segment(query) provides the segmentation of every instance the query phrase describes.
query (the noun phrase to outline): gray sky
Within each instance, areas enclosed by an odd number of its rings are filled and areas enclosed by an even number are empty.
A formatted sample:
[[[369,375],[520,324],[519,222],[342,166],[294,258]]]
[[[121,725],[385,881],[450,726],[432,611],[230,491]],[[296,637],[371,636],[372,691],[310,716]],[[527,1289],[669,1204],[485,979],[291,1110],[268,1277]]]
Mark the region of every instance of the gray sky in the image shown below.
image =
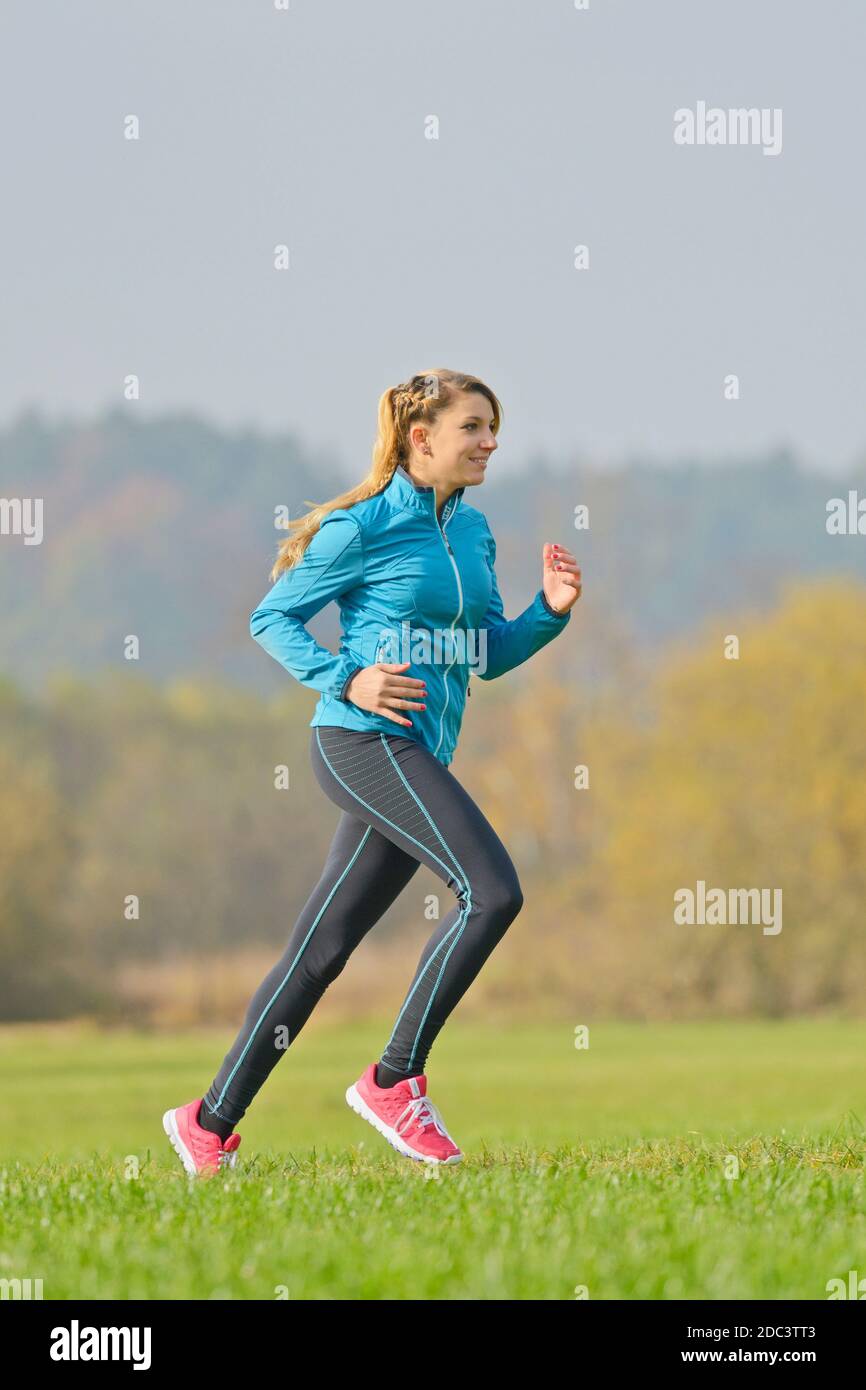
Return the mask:
[[[866,181],[864,177],[866,6],[863,0],[619,0],[592,0],[584,13],[570,0],[382,0],[292,0],[286,13],[264,0],[89,0],[77,4],[6,0],[0,25],[3,319],[0,424],[28,405],[81,419],[117,403],[143,418],[190,407],[222,425],[297,429],[311,450],[334,449],[352,479],[367,471],[379,392],[425,366],[453,366],[487,378],[506,408],[498,463],[519,468],[538,449],[567,462],[738,453],[789,445],[811,466],[841,470],[866,453]],[[676,146],[673,111],[698,105],[782,109],[782,152],[766,156],[759,145]],[[123,377],[140,374],[142,400],[123,404]],[[739,374],[740,400],[723,399],[725,374]],[[273,269],[275,244],[290,246],[290,270]],[[573,269],[573,247],[589,245],[590,270]],[[123,120],[137,115],[142,138],[124,140]],[[439,140],[425,139],[425,119],[438,117]]]

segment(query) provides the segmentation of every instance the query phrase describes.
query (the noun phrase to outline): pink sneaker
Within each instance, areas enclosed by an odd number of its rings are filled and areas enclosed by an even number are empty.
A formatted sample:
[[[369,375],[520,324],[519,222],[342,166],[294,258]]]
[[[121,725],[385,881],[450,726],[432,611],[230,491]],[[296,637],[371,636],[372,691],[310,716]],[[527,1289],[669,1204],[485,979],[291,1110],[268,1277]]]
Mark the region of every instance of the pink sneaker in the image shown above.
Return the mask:
[[[223,1144],[217,1134],[204,1129],[198,1122],[199,1109],[202,1102],[201,1097],[173,1110],[166,1111],[163,1117],[163,1127],[188,1174],[193,1177],[217,1174],[227,1167],[233,1169],[236,1165],[236,1151],[242,1139],[237,1133],[231,1133]]]
[[[375,1081],[376,1065],[374,1061],[364,1072],[357,1082],[346,1090],[346,1100],[353,1110],[367,1120],[401,1153],[411,1158],[433,1164],[459,1162],[464,1156],[448,1134],[439,1111],[426,1096],[427,1077],[422,1074],[402,1080],[391,1088],[380,1088]]]

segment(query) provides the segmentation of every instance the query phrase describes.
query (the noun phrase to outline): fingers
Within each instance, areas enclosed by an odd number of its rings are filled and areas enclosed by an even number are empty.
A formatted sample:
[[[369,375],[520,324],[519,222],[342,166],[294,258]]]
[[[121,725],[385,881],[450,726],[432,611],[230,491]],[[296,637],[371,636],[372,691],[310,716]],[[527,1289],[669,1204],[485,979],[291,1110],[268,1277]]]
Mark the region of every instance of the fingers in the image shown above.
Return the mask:
[[[580,567],[575,563],[559,561],[554,567],[554,571],[557,577],[567,585],[574,588],[580,589],[582,583],[582,579]]]
[[[380,715],[404,727],[412,727],[411,720],[401,718],[397,715],[392,713],[384,707],[377,711]]]
[[[420,688],[405,686],[397,684],[393,685],[387,684],[382,689],[380,693],[383,699],[413,702],[420,702],[421,706],[425,704],[427,696],[426,685]]]
[[[393,692],[400,691],[407,694],[417,694],[426,692],[426,681],[422,678],[413,677],[394,670],[394,664],[377,663],[378,667],[384,671],[386,676],[384,687]],[[402,667],[410,663],[400,663]]]
[[[545,566],[553,570],[562,578],[573,584],[568,576],[575,576],[579,586],[581,575],[581,570],[573,553],[566,547],[553,543],[549,543],[544,545],[544,560]]]
[[[405,727],[413,727],[410,719],[403,718],[393,712],[399,709],[416,710],[423,712],[426,708],[426,680],[409,676],[405,673],[411,662],[395,663],[376,663],[384,671],[385,676],[380,694],[380,708],[378,712],[388,719]]]
[[[386,664],[380,663],[385,672],[385,678],[383,682],[383,689],[387,689],[391,693],[400,692],[407,695],[422,694],[426,692],[426,679],[413,677],[403,673],[392,674]]]
[[[423,712],[426,708],[427,689],[425,680],[405,674],[411,662],[379,662],[375,665],[385,673],[379,697],[379,708],[377,712],[392,721],[405,727],[412,727],[411,720],[403,718],[393,712],[399,709],[411,709]]]
[[[549,570],[567,587],[573,589],[578,597],[582,594],[582,580],[581,569],[577,562],[574,554],[566,547],[557,543],[545,543],[543,550],[543,560],[545,571]]]

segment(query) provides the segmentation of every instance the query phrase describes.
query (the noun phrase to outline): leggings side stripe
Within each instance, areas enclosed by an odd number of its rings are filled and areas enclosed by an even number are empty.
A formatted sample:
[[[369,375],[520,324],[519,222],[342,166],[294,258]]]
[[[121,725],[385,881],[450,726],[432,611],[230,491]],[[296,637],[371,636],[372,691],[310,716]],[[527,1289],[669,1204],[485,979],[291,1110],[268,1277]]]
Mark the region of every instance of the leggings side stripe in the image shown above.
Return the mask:
[[[223,1087],[215,1107],[208,1106],[208,1111],[219,1116],[219,1108],[224,1100],[231,1081],[240,1066],[264,1019],[290,978],[312,937],[318,924],[337,891],[361,853],[371,833],[372,827],[368,826],[350,860],[334,884],[321,908],[317,914],[287,973],[263,1011],[253,1029],[237,1061],[231,1071]]]
[[[466,887],[466,901],[455,928],[459,925],[459,930],[453,940],[440,966],[437,979],[428,1001],[414,1040],[410,1061],[410,1068],[414,1058],[420,1036],[441,981],[449,958],[463,932],[471,907],[471,887],[468,879],[458,861],[440,833],[428,811],[407,781],[383,735],[379,734],[385,749],[399,777],[429,822],[436,835],[458,868]],[[426,972],[426,966],[408,996],[394,1026],[388,1045],[392,1041],[403,1015]],[[447,940],[446,936],[440,946]]]

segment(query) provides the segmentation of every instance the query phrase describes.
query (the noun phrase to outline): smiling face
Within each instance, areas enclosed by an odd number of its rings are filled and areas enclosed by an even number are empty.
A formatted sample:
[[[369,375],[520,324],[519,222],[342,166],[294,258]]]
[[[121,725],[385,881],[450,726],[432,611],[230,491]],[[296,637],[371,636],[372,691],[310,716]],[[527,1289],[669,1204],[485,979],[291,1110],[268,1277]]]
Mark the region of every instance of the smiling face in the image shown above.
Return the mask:
[[[495,414],[487,396],[478,391],[460,392],[432,425],[413,424],[408,431],[412,448],[411,471],[419,480],[453,488],[478,485],[484,481],[487,463],[498,445],[493,429]]]

